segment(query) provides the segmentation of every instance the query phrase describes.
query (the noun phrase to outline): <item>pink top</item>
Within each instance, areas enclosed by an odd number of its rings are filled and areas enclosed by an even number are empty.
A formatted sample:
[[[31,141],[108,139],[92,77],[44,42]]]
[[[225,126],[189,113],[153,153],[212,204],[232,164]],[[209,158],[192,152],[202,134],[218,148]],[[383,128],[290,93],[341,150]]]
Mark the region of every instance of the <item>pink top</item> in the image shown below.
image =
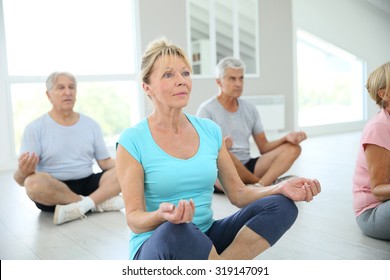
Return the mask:
[[[374,144],[390,151],[390,118],[389,113],[383,109],[365,125],[361,137],[359,150],[354,173],[353,178],[353,207],[356,216],[359,216],[364,211],[375,207],[381,203],[371,192],[370,183],[370,179],[364,150],[366,144]]]

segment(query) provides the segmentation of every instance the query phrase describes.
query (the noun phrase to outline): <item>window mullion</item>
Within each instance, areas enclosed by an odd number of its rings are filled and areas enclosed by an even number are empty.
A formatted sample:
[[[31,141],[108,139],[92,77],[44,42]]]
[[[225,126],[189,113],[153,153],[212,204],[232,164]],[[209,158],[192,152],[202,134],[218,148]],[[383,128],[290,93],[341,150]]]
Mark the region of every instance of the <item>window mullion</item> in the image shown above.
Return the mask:
[[[233,30],[233,56],[239,58],[240,56],[240,36],[239,31],[240,27],[239,20],[239,11],[238,0],[233,0],[233,10],[232,8],[233,16],[233,22],[232,26]]]

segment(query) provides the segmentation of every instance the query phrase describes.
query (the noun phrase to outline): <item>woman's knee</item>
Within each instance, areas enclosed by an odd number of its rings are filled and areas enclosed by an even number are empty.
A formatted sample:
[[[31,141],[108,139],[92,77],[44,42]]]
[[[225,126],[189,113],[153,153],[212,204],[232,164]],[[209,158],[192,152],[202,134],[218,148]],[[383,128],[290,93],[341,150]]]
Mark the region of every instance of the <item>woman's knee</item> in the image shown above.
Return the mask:
[[[290,222],[292,225],[295,221],[298,215],[298,209],[294,201],[282,195],[278,195],[276,199],[279,201],[279,213],[280,217],[290,221]]]
[[[294,202],[286,197],[281,195],[274,195],[258,200],[257,202],[261,207],[258,214],[252,220],[248,222],[247,226],[255,232],[267,240],[272,247],[279,239],[294,223],[298,215],[298,210]]]
[[[158,254],[160,259],[207,259],[210,253],[212,243],[210,239],[196,227],[193,223],[175,224],[168,222],[166,222],[159,226],[153,234],[153,243],[158,244],[159,250]]]
[[[199,229],[192,223],[175,224],[168,222],[161,224],[155,232],[159,237],[166,245],[169,248],[173,248],[177,246],[179,247],[183,244],[188,243],[190,238],[194,235],[194,231],[199,231]]]
[[[388,222],[390,218],[389,211],[390,203],[387,204],[387,209],[379,209],[379,207],[366,210],[357,217],[356,216],[356,221],[358,225],[362,232],[366,235],[374,238],[386,240],[390,240],[390,225]],[[384,206],[383,204],[380,206]]]
[[[291,223],[295,221],[298,215],[298,209],[295,203],[290,199],[282,195],[273,195],[268,197],[260,199],[255,202],[258,204],[260,213],[265,211],[269,213],[277,219],[286,220],[291,220]]]

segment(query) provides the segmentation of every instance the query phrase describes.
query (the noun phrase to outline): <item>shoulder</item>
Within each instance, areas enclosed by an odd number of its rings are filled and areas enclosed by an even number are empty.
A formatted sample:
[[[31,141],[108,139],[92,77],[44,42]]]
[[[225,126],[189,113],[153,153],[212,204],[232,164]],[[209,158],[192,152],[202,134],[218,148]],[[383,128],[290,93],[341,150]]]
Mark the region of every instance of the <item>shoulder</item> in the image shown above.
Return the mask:
[[[378,129],[379,128],[383,130],[390,130],[390,117],[388,113],[383,109],[377,113],[370,121],[368,121],[364,128],[364,130],[370,130],[374,128]]]
[[[92,125],[96,125],[99,126],[98,122],[96,121],[92,118],[84,114],[80,113],[79,114],[80,118],[80,122],[85,123]]]
[[[247,115],[251,116],[253,118],[257,119],[259,113],[255,105],[254,105],[247,100],[246,99],[238,98],[239,106],[242,111]]]
[[[208,99],[200,104],[199,108],[207,108],[215,106],[215,105],[217,101],[217,97],[216,96],[212,96],[214,97]]]
[[[390,139],[390,118],[389,114],[382,110],[375,115],[365,126],[362,133],[361,140],[362,144],[369,144],[367,143],[376,144],[390,149],[390,143],[388,139]]]
[[[119,144],[124,147],[127,151],[138,159],[141,155],[143,151],[147,151],[150,147],[150,143],[151,139],[148,135],[148,124],[146,118],[137,124],[122,131],[117,141],[117,145]]]
[[[247,100],[243,98],[238,98],[239,105],[246,108],[250,109],[252,110],[257,108],[251,103]]]
[[[221,130],[220,126],[214,122],[214,121],[207,118],[202,118],[187,114],[186,115],[187,117],[197,130],[201,130],[214,133],[219,133]]]
[[[48,113],[46,113],[44,114],[32,121],[27,125],[25,129],[28,130],[33,130],[42,128],[46,123],[50,121],[50,115],[49,117]]]
[[[147,119],[143,119],[137,124],[131,127],[129,127],[123,130],[122,133],[121,133],[118,141],[119,143],[127,141],[130,139],[134,140],[137,139],[143,139],[146,133],[147,133],[148,127]]]

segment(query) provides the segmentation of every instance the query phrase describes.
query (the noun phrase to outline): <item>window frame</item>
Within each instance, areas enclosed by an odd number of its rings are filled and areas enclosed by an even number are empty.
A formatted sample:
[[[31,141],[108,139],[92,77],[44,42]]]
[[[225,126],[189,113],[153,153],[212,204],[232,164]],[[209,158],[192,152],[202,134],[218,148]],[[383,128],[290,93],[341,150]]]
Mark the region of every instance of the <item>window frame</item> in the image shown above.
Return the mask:
[[[217,31],[216,22],[216,11],[215,6],[217,0],[209,0],[209,5],[208,9],[209,13],[209,30],[210,56],[210,69],[214,69],[217,63],[217,40],[216,35]],[[233,47],[233,56],[239,58],[240,58],[240,47],[241,43],[240,38],[239,25],[240,19],[239,14],[240,10],[238,6],[238,0],[233,0],[233,5],[232,9],[233,13],[232,21]],[[259,8],[259,4],[257,0],[256,3],[255,31],[255,59],[255,72],[253,73],[246,72],[245,76],[249,78],[252,77],[260,77],[260,55],[259,14],[258,10]],[[186,15],[188,24],[187,25],[187,46],[188,52],[191,56],[189,58],[191,63],[194,63],[192,58],[193,52],[191,35],[191,13],[190,4],[191,0],[186,0]],[[193,74],[193,79],[202,78],[214,78],[214,70],[207,74]]]
[[[367,92],[365,88],[365,82],[367,78],[367,64],[362,58],[354,57],[362,62],[362,83],[360,86],[362,90],[361,101],[362,109],[362,120],[345,121],[334,123],[300,126],[299,123],[299,119],[300,107],[299,102],[300,94],[298,89],[299,87],[298,73],[299,69],[298,64],[299,64],[298,57],[298,44],[300,39],[298,34],[301,32],[309,35],[313,37],[313,40],[323,42],[324,45],[330,45],[336,49],[334,54],[338,52],[343,53],[343,52],[349,56],[353,57],[354,55],[343,50],[338,47],[333,45],[325,40],[314,35],[300,28],[296,28],[295,33],[295,69],[296,69],[295,73],[296,87],[294,97],[294,99],[298,101],[295,104],[295,118],[294,122],[298,130],[303,130],[307,133],[313,135],[319,135],[335,133],[343,133],[353,131],[360,131],[364,126],[367,121],[368,116],[367,109]],[[322,50],[320,45],[312,42],[305,42],[306,45],[313,45],[311,46],[318,50]],[[323,51],[330,52],[326,47]]]
[[[8,71],[7,52],[7,47],[6,43],[3,0],[0,0],[0,94],[0,124],[2,137],[0,148],[0,152],[3,156],[0,160],[0,171],[12,169],[16,168],[16,161],[19,155],[15,153],[14,125],[11,92],[11,87],[13,84],[30,83],[45,83],[47,77],[38,75],[28,75],[24,76],[10,75]],[[134,73],[126,74],[116,74],[80,75],[76,75],[78,83],[87,82],[111,82],[130,81],[136,83],[137,92],[133,94],[134,98],[131,103],[131,124],[137,123],[145,113],[144,99],[139,93],[141,89],[138,82],[138,75],[137,68],[139,57],[141,51],[139,33],[139,6],[138,1],[134,1],[130,0],[133,10],[133,37],[136,43],[134,60],[135,68]]]

